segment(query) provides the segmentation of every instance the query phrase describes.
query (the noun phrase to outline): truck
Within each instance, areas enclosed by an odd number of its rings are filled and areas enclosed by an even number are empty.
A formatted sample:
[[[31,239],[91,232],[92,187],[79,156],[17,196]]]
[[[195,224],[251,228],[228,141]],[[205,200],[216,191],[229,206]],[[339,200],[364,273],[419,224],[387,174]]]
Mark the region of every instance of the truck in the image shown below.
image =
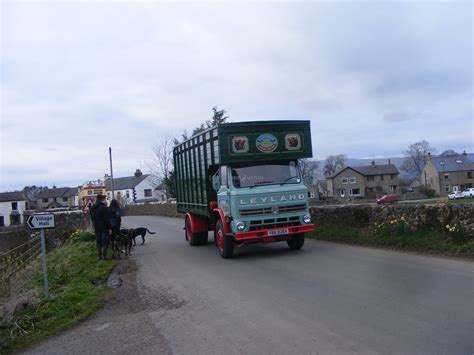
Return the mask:
[[[185,214],[184,225],[185,239],[192,246],[204,245],[208,243],[209,232],[213,233],[215,245],[223,259],[232,258],[235,249],[254,243],[266,243],[286,241],[290,249],[297,250],[303,247],[306,233],[314,231],[315,227],[309,207],[309,191],[303,180],[299,164],[300,159],[312,157],[310,121],[263,121],[224,123],[197,134],[177,145],[173,150],[176,191],[176,203],[178,212]]]

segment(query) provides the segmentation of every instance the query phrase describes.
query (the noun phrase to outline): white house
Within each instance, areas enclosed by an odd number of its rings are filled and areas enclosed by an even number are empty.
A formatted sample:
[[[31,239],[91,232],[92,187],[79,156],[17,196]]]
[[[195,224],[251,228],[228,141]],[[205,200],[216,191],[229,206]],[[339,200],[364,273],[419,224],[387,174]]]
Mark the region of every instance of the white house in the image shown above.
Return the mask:
[[[7,192],[3,193],[0,193],[0,227],[23,223],[23,213],[26,208],[26,198],[22,192]]]
[[[120,202],[128,204],[151,202],[166,201],[166,195],[160,190],[155,189],[156,185],[151,174],[143,174],[138,168],[133,176],[117,178],[113,178],[114,198],[119,200]],[[112,180],[108,178],[105,182],[106,188],[106,196],[109,203],[112,199]]]

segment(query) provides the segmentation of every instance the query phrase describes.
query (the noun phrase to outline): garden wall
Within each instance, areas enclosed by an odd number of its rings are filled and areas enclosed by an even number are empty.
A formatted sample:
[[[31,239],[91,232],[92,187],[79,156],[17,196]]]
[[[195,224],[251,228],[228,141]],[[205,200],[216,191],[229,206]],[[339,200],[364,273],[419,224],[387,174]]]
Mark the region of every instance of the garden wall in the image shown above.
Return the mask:
[[[313,207],[315,211],[317,225],[342,225],[352,227],[367,227],[372,226],[376,223],[389,223],[394,220],[398,220],[402,217],[414,230],[423,229],[430,229],[442,232],[446,232],[446,225],[455,225],[462,228],[467,236],[474,237],[474,204],[471,203],[467,204],[402,204],[379,206],[366,206],[362,205],[354,206],[322,207]]]
[[[176,204],[145,204],[141,205],[129,205],[124,208],[124,215],[150,215],[172,217],[184,217],[184,214],[178,213]]]

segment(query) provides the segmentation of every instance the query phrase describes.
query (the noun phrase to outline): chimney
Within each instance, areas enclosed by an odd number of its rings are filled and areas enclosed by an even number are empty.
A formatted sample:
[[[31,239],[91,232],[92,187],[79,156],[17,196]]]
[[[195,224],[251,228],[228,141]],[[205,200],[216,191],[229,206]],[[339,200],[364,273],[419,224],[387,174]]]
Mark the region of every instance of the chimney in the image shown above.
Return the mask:
[[[391,161],[392,160],[388,159],[388,165],[391,165]]]
[[[431,161],[431,154],[432,153],[428,152],[427,159],[427,161]]]
[[[143,175],[140,169],[136,169],[135,174],[134,174],[137,178]]]
[[[375,168],[375,160],[372,160],[371,164],[373,168],[374,166]]]
[[[462,154],[463,156],[467,156],[467,154],[465,150],[464,150]]]

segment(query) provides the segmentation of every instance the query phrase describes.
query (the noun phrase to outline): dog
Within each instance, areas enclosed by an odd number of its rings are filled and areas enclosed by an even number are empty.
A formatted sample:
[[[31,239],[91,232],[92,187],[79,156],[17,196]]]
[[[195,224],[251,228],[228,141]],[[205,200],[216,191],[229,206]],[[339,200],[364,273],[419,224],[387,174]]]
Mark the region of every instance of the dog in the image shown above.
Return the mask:
[[[126,257],[131,255],[132,240],[132,230],[120,230],[120,232],[116,235],[115,240],[113,247],[114,249],[113,253],[115,254],[115,250],[117,250],[119,259],[121,259],[121,255],[122,249],[125,249],[125,253]]]
[[[131,237],[133,241],[133,245],[137,245],[136,244],[135,238],[138,236],[141,236],[142,240],[141,246],[142,245],[145,243],[145,236],[147,232],[150,234],[156,234],[156,232],[152,232],[147,229],[148,228],[142,227],[138,227],[140,228],[130,229],[121,229],[120,232],[125,234],[131,232],[132,236]]]

